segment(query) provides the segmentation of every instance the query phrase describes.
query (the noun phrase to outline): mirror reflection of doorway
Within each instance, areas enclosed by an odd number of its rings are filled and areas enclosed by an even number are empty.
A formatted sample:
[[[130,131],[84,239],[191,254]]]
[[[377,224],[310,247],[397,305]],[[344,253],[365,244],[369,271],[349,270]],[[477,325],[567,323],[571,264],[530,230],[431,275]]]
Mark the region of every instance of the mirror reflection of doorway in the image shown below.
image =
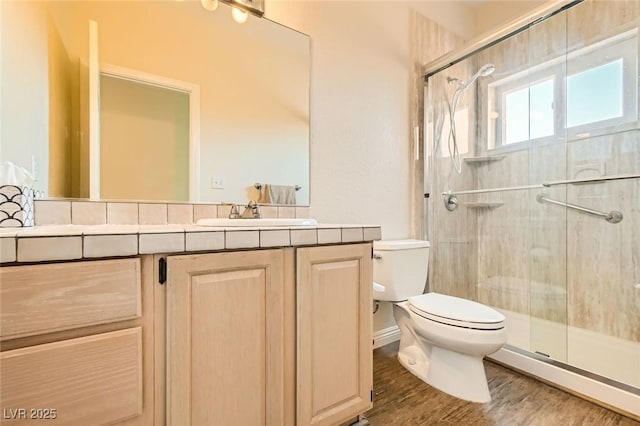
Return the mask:
[[[189,93],[130,79],[100,74],[100,198],[123,200],[189,200],[189,128],[190,124]]]

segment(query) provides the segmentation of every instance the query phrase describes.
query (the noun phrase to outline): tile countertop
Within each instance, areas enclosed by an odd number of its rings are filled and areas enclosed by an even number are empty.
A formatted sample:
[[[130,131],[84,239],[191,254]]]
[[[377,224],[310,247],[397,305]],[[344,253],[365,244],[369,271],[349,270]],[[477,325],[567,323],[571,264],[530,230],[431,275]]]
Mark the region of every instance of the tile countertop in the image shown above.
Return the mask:
[[[38,226],[27,228],[0,228],[0,263],[53,261],[118,256],[131,256],[141,254],[172,253],[241,249],[351,243],[377,240],[381,240],[381,229],[379,225],[320,224],[313,226],[261,227],[214,227],[191,225],[64,225]]]

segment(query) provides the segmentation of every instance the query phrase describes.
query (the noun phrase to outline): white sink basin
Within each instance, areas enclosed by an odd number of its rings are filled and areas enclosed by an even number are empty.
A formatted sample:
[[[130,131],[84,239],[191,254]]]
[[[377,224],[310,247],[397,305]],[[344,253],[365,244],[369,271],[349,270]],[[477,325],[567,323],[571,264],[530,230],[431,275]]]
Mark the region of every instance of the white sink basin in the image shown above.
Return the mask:
[[[298,226],[313,226],[317,225],[317,221],[314,219],[302,218],[269,218],[253,219],[255,218],[241,219],[214,218],[210,219],[199,219],[196,224],[201,226],[222,227],[275,227]]]

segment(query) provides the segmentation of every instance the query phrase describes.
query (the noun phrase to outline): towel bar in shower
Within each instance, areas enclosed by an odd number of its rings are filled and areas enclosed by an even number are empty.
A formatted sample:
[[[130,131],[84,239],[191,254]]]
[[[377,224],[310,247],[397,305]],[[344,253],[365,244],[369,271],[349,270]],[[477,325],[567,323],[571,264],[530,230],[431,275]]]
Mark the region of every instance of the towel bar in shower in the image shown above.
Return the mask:
[[[613,180],[636,179],[640,178],[640,174],[629,174],[625,175],[619,175],[605,176],[589,178],[558,181],[547,181],[540,184],[520,186],[492,188],[471,190],[455,191],[446,191],[441,194],[446,197],[449,196],[499,192],[534,189],[569,184],[582,184],[604,182]]]
[[[621,212],[617,211],[604,212],[592,209],[561,201],[548,198],[548,194],[537,194],[536,200],[540,203],[548,203],[566,207],[582,212],[592,215],[597,216],[604,218],[607,222],[614,223],[618,223],[623,220],[623,215]]]

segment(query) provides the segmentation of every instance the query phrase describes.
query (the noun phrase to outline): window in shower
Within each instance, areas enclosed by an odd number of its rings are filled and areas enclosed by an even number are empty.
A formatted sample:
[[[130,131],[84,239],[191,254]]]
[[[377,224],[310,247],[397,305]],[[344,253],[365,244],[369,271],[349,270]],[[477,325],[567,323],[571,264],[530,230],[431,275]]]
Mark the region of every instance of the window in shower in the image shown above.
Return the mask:
[[[567,76],[567,127],[571,128],[613,119],[624,117],[623,58]]]
[[[507,92],[503,96],[503,107],[504,115],[503,126],[504,144],[511,144],[554,135],[554,116],[553,112],[554,100],[554,78],[549,78],[530,85]]]
[[[631,128],[638,128],[637,68],[638,56],[638,45],[637,28],[575,50],[566,57],[557,58],[499,80],[488,85],[489,99],[489,134],[488,149],[528,142],[550,141],[581,138]]]

